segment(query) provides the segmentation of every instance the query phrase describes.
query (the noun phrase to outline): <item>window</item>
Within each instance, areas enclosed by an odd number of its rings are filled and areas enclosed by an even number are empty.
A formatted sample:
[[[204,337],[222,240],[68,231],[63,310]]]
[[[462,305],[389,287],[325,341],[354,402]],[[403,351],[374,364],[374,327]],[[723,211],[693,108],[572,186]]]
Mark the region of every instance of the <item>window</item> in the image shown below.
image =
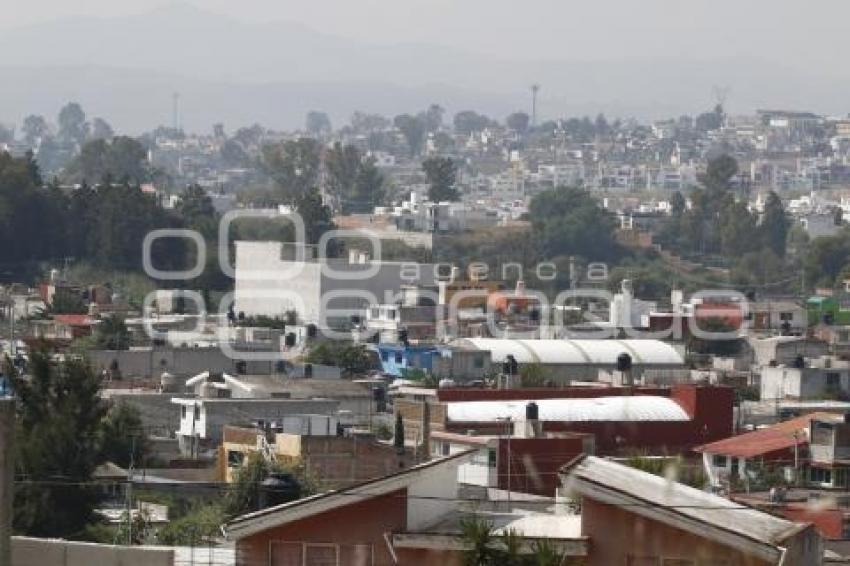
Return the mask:
[[[339,564],[342,566],[373,566],[373,552],[372,545],[366,544],[357,544],[355,545],[341,545],[339,548]]]
[[[304,550],[304,566],[338,566],[338,559],[339,549],[337,545],[329,544],[314,544],[306,543]]]
[[[270,549],[270,564],[273,566],[302,566],[303,560],[303,546],[301,543],[279,542],[272,542]]]
[[[780,315],[780,320],[782,321],[786,321],[790,322],[793,321],[793,313],[789,312],[781,312]]]
[[[244,460],[244,453],[232,450],[227,452],[228,467],[233,468],[241,466]]]
[[[488,467],[492,468],[496,468],[497,466],[497,458],[496,451],[493,449],[489,449],[488,452]]]
[[[441,455],[446,456],[450,455],[450,445],[447,443],[442,443],[441,446]]]
[[[199,422],[201,413],[200,410],[200,406],[197,406],[197,404],[194,408],[194,420]]]
[[[403,353],[401,352],[396,352],[395,355],[395,363],[397,364],[401,364],[403,361]]]
[[[628,555],[626,559],[626,566],[660,566],[660,559],[657,557],[639,557]]]
[[[476,355],[473,360],[473,367],[476,369],[482,369],[484,366],[484,360],[483,355]]]
[[[828,372],[826,375],[826,388],[827,392],[832,393],[837,393],[840,389],[840,377],[838,373],[834,372]]]
[[[714,455],[712,458],[712,466],[718,468],[723,468],[727,467],[727,457],[724,455]]]
[[[385,351],[382,351],[381,353],[381,357],[382,361],[387,362],[389,359],[389,352]]]
[[[813,483],[817,483],[830,484],[832,479],[831,476],[831,470],[824,469],[818,468],[810,468],[810,479]]]
[[[186,418],[187,414],[187,409],[185,405],[181,406],[181,418],[184,419]]]

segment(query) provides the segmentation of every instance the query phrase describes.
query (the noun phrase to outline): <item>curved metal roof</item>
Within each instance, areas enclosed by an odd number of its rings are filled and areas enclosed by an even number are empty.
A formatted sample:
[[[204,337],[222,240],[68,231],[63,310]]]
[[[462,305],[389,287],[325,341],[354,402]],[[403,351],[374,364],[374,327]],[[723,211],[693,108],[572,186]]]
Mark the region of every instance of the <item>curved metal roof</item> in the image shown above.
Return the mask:
[[[511,353],[519,363],[614,366],[617,358],[623,352],[630,354],[635,365],[680,366],[684,365],[684,359],[673,346],[659,340],[629,339],[625,340],[597,339],[560,340],[556,339],[528,340],[483,338],[469,338],[455,341],[452,345],[479,350],[490,350],[493,362],[502,362]]]
[[[586,422],[603,421],[638,422],[643,421],[687,421],[691,418],[678,403],[666,397],[638,395],[572,399],[546,399],[533,401],[538,405],[540,421]],[[526,405],[532,401],[472,401],[447,403],[447,413],[449,421],[462,422],[493,422],[509,419],[516,421],[525,420]]]

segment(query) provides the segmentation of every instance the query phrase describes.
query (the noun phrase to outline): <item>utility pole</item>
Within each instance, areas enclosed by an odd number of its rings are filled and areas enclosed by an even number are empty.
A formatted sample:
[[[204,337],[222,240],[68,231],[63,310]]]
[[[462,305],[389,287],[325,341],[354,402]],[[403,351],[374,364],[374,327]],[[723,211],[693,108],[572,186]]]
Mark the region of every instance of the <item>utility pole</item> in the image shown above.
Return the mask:
[[[531,86],[532,96],[532,127],[535,127],[537,124],[537,96],[540,89],[540,85],[535,83]]]
[[[2,477],[0,481],[0,566],[11,566],[12,503],[14,494],[13,480],[14,476],[15,406],[14,399],[8,396],[0,398],[0,473]]]

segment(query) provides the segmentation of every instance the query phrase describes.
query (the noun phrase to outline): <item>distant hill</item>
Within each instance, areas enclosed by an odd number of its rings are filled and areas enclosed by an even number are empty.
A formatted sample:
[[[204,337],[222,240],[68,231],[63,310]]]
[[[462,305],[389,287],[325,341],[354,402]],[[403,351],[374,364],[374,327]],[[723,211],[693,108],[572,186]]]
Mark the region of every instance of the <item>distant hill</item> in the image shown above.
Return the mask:
[[[420,44],[373,45],[328,35],[289,22],[247,23],[202,11],[186,4],[172,3],[137,16],[113,18],[76,17],[7,30],[0,34],[0,53],[15,53],[14,59],[4,58],[0,94],[0,121],[19,121],[29,111],[53,116],[67,99],[79,100],[91,115],[103,116],[124,131],[135,132],[171,121],[171,92],[181,92],[183,123],[190,130],[207,130],[214,121],[222,121],[231,129],[257,121],[273,127],[299,127],[308,109],[327,110],[338,124],[357,109],[391,114],[416,111],[435,101],[452,111],[473,107],[501,119],[509,112],[528,106],[528,84],[541,82],[541,116],[606,113],[611,116],[658,117],[698,112],[712,106],[712,85],[731,85],[733,110],[750,111],[758,106],[792,106],[822,112],[846,113],[841,94],[850,84],[847,73],[828,77],[814,76],[754,59],[719,59],[706,61],[630,59],[591,62],[578,53],[563,53],[545,61],[504,60],[445,47]]]

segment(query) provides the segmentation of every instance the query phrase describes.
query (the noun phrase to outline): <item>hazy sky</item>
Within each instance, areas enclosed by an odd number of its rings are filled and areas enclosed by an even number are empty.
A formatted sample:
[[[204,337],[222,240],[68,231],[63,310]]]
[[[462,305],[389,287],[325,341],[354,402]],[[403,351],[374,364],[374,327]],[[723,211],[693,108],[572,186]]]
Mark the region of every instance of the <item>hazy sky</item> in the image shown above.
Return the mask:
[[[356,0],[186,0],[198,7],[245,20],[266,22],[279,19],[299,22],[323,32],[379,43],[406,41],[437,43],[492,54],[553,59],[619,58],[625,56],[750,56],[782,61],[795,65],[810,64],[821,70],[844,62],[850,43],[846,22],[850,21],[850,2],[843,0],[599,0]],[[12,26],[72,15],[120,16],[154,9],[163,0],[0,0],[0,26]]]

